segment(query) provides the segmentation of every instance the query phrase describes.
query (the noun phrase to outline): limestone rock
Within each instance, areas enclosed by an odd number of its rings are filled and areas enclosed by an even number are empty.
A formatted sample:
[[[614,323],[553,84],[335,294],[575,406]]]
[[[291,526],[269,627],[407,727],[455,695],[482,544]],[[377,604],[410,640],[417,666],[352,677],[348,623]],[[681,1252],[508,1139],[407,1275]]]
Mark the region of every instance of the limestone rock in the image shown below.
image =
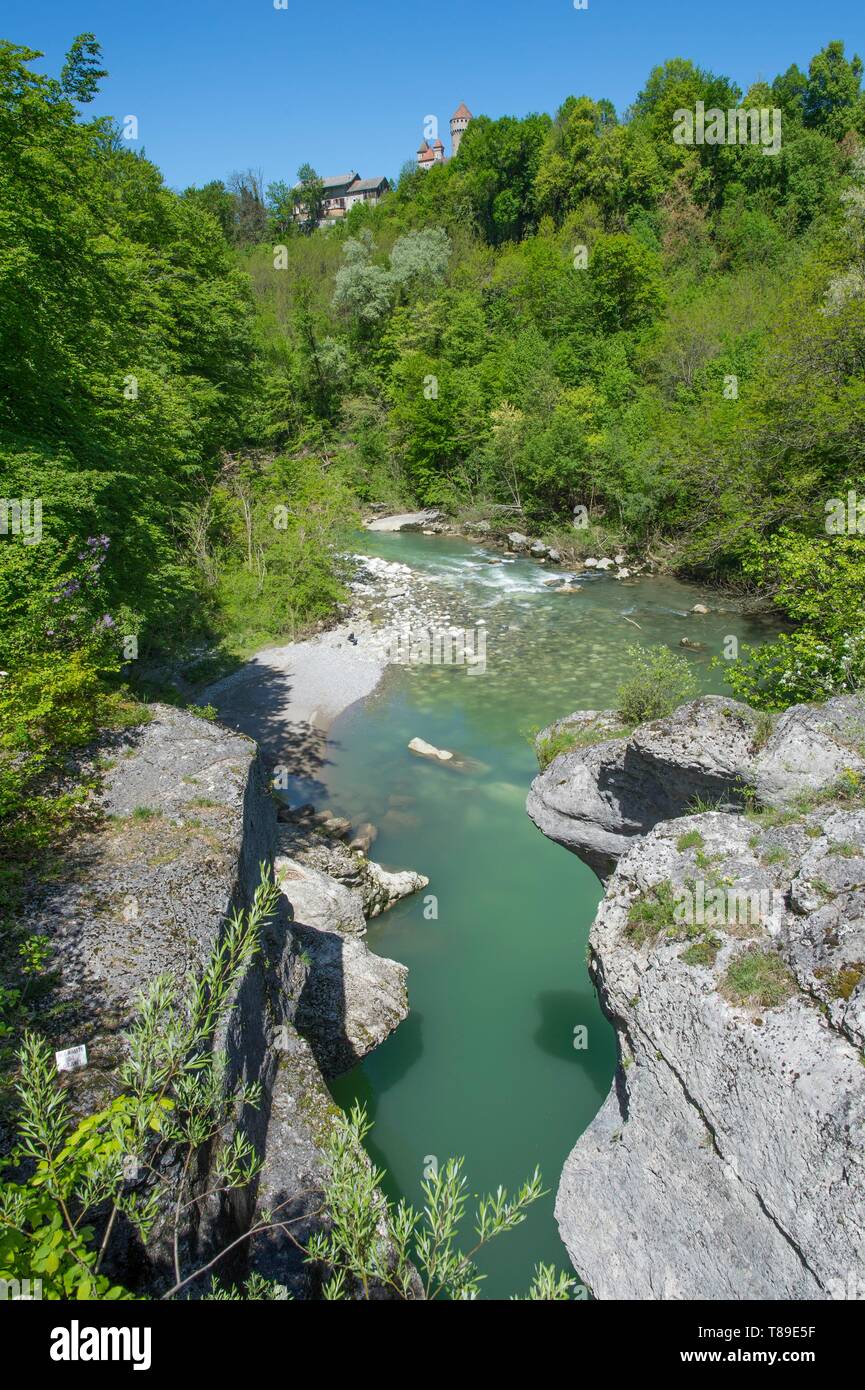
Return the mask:
[[[318,1063],[326,1076],[333,1076],[350,1069],[384,1040],[408,1014],[406,983],[408,972],[404,965],[373,953],[358,937],[292,924],[292,933],[309,964],[307,979],[301,991],[294,1020],[296,1028],[307,1038]]]
[[[374,917],[389,909],[397,902],[421,890],[429,884],[429,878],[412,870],[388,871],[376,862],[369,860],[366,865],[363,887],[364,908],[367,917]]]
[[[427,886],[429,881],[425,876],[411,870],[391,871],[368,859],[364,853],[341,842],[327,839],[305,824],[279,827],[279,847],[282,858],[291,862],[293,873],[300,868],[316,871],[320,877],[343,886],[355,900],[354,905],[342,914],[355,924],[359,912],[367,919],[379,915],[397,902]],[[319,924],[328,929],[338,929],[337,922],[330,911],[325,911],[326,920]],[[291,884],[285,890],[291,898]]]
[[[858,845],[855,858],[836,861],[831,900],[805,914],[790,903],[791,885],[804,874],[823,881],[831,855],[827,837],[807,838],[821,828],[820,816],[766,833],[755,847],[753,823],[740,816],[712,812],[660,824],[621,858],[591,932],[591,972],[619,1034],[622,1063],[607,1102],[567,1159],[557,1198],[557,1218],[572,1259],[598,1297],[633,1299],[830,1299],[842,1273],[865,1281],[865,1072],[861,1064],[865,995],[865,814],[838,812],[832,818],[831,833]],[[701,873],[693,849],[679,850],[682,835],[699,835],[702,853],[714,859],[713,878],[780,903],[780,914],[742,923],[739,913],[700,932],[668,922],[654,940],[636,944],[627,927],[635,904],[661,885],[683,894]],[[776,1006],[732,1002],[724,984],[729,965],[749,949],[772,953],[790,977],[788,996]],[[714,938],[718,953],[695,964],[688,956],[689,942]]]
[[[439,749],[417,736],[409,742],[408,746],[409,750],[421,756],[436,759],[440,761],[450,761],[454,758],[454,754],[447,750]]]
[[[765,806],[783,806],[800,794],[817,792],[834,784],[846,767],[865,774],[865,759],[853,747],[865,733],[865,701],[853,696],[839,696],[822,706],[793,706],[781,716],[762,747],[757,717],[747,706],[724,697],[707,696],[678,708],[670,717],[640,726],[632,735],[562,754],[534,780],[527,802],[528,815],[547,836],[582,856],[601,876],[609,873],[620,854],[658,821],[686,813],[696,797],[740,808],[751,790]]]
[[[590,936],[590,971],[603,1008],[618,1033],[620,1063],[610,1095],[567,1159],[555,1206],[560,1229],[575,1267],[601,1299],[824,1299],[849,1297],[848,1287],[865,1288],[865,896],[865,809],[861,805],[865,699],[845,695],[820,706],[793,706],[768,730],[745,705],[709,696],[618,739],[605,737],[613,716],[583,711],[543,732],[541,740],[570,728],[602,740],[559,756],[534,783],[527,807],[536,825],[610,878]],[[784,815],[753,818],[742,813],[745,790]],[[686,814],[695,794],[727,809]],[[759,963],[772,988],[753,973]]]
[[[308,865],[284,856],[279,856],[274,863],[275,878],[293,908],[293,921],[317,930],[362,936],[367,931],[361,900],[341,883]]]
[[[444,513],[436,509],[428,509],[418,512],[397,514],[379,518],[367,523],[367,529],[374,532],[420,531],[444,520]]]

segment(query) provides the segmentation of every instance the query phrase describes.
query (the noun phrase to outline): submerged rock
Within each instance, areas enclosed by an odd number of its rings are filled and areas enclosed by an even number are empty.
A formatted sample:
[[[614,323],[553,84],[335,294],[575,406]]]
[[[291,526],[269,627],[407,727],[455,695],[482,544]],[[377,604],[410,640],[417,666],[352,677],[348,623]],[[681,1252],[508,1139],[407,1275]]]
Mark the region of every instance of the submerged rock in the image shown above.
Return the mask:
[[[358,850],[367,854],[378,834],[376,827],[371,823],[367,821],[362,823],[355,829],[348,847],[353,850]]]
[[[440,761],[449,761],[454,759],[454,755],[451,751],[439,749],[419,737],[415,737],[407,745],[410,751],[420,756],[436,759]]]

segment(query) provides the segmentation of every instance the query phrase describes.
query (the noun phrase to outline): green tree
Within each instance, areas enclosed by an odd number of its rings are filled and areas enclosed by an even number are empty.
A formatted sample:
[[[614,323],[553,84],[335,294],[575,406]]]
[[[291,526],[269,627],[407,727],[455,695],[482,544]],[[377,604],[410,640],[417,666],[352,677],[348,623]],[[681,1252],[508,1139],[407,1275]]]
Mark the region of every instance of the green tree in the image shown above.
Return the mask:
[[[848,60],[845,56],[843,42],[837,40],[828,44],[810,63],[807,86],[803,99],[803,112],[805,124],[825,132],[831,139],[839,140],[850,130],[856,128],[862,116],[861,98],[862,60],[857,54]]]
[[[310,163],[304,163],[297,172],[298,186],[296,191],[297,205],[301,214],[301,228],[308,236],[315,230],[323,216],[325,198],[323,182]]]
[[[102,55],[100,46],[92,33],[83,33],[75,38],[66,57],[61,73],[60,84],[63,95],[82,104],[89,104],[96,95],[100,81],[108,75],[107,70],[99,67]]]

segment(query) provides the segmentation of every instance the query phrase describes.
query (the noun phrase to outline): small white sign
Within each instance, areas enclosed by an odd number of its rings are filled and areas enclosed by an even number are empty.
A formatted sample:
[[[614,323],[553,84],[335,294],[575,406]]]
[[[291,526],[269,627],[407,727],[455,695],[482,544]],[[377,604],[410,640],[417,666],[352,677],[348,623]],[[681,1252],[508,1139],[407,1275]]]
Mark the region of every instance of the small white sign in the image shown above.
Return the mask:
[[[55,1058],[58,1071],[72,1071],[87,1065],[87,1054],[86,1045],[81,1045],[55,1052]]]

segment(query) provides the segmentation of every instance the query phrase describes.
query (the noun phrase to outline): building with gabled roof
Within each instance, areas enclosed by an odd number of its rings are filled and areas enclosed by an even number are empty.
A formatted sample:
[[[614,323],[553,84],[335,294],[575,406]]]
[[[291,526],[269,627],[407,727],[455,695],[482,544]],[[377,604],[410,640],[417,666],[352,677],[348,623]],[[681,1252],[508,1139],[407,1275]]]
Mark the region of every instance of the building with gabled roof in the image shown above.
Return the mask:
[[[323,215],[319,222],[320,227],[342,218],[358,201],[376,205],[392,185],[385,176],[361,179],[356,171],[352,170],[345,174],[324,177],[321,181],[324,192]],[[295,220],[302,220],[307,213],[301,202],[295,204]],[[299,185],[295,192],[300,192]]]

